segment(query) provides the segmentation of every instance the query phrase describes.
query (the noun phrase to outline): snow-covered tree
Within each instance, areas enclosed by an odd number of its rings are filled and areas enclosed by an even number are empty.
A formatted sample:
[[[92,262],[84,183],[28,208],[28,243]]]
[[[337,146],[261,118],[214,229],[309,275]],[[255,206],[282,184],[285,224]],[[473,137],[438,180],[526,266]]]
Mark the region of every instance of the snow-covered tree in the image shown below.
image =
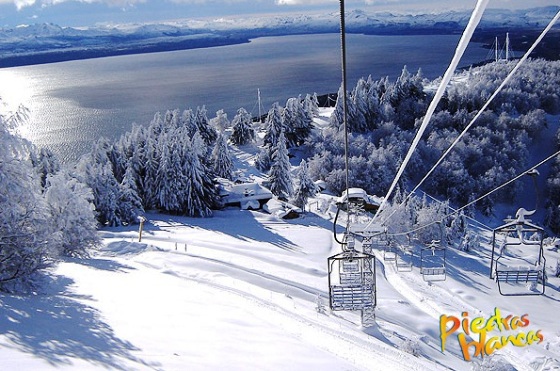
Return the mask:
[[[439,203],[441,202],[428,202],[426,197],[424,196],[421,203],[416,205],[420,206],[415,210],[416,216],[416,223],[415,228],[418,228],[416,234],[419,240],[423,243],[428,244],[432,241],[437,240],[441,242],[442,246],[447,243],[447,234],[446,227],[443,222],[446,216],[446,212],[448,209],[448,202]]]
[[[212,154],[213,170],[216,175],[223,178],[228,179],[232,179],[233,171],[233,163],[232,159],[225,136],[222,134],[220,134],[217,139]]]
[[[305,207],[309,198],[315,196],[318,190],[314,182],[309,176],[306,161],[302,159],[296,177],[296,188],[294,194],[294,204],[299,207],[305,211]]]
[[[36,156],[32,154],[31,159],[34,167],[40,175],[41,182],[41,186],[45,188],[47,176],[56,174],[61,168],[61,164],[55,154],[50,150],[46,148],[40,148]]]
[[[65,256],[88,256],[88,249],[96,246],[100,241],[97,232],[97,225],[93,201],[93,194],[89,187],[65,171],[61,171],[56,174],[47,176],[44,196],[50,215],[48,222],[52,231],[51,238],[55,239],[58,250]]]
[[[259,151],[255,159],[255,167],[259,170],[264,172],[270,170],[271,164],[272,166],[271,151],[271,145],[267,145],[259,149]]]
[[[330,117],[329,122],[330,127],[336,130],[340,131],[344,131],[344,114],[345,106],[344,108],[343,90],[341,85],[338,91],[337,99],[334,110]],[[347,110],[346,114],[348,130],[351,132],[353,132],[351,125],[350,118],[351,118],[350,113],[352,110],[351,104],[353,103],[349,95],[347,92],[346,102]]]
[[[159,186],[157,191],[158,207],[163,211],[175,214],[182,214],[188,197],[186,192],[187,180],[183,167],[183,161],[189,161],[184,157],[197,157],[191,151],[183,153],[183,149],[181,144],[176,136],[171,136],[166,141],[167,145],[163,147],[163,151],[160,159],[158,172]]]
[[[293,184],[291,176],[291,166],[289,160],[288,152],[286,146],[286,140],[283,133],[281,133],[278,139],[277,145],[272,156],[272,165],[269,174],[270,191],[280,199],[288,199],[293,193]]]
[[[300,98],[289,98],[286,103],[285,107],[282,111],[282,123],[287,147],[297,146],[303,144],[310,134],[312,127],[312,116],[305,113],[303,105]]]
[[[49,216],[45,202],[41,194],[41,179],[30,160],[30,144],[11,132],[18,124],[17,113],[8,117],[0,114],[0,290],[7,290],[14,289],[18,283],[24,281],[41,268],[53,253],[53,247],[48,226]]]
[[[118,212],[119,188],[119,184],[114,176],[110,162],[101,163],[97,163],[84,157],[77,165],[78,178],[85,183],[91,188],[95,200],[93,200],[98,221],[101,225],[112,226],[118,226],[122,224]]]
[[[232,121],[233,132],[230,138],[233,144],[240,145],[245,145],[254,142],[256,135],[254,130],[252,126],[252,120],[251,116],[244,108],[240,108]]]
[[[282,113],[283,109],[276,101],[272,106],[267,115],[265,122],[265,126],[266,130],[265,135],[263,140],[265,146],[268,145],[270,149],[275,147],[279,136],[284,129],[282,119]]]
[[[218,133],[215,129],[210,123],[207,116],[207,110],[205,106],[197,107],[196,116],[196,126],[197,130],[207,146],[213,145],[217,138]]]
[[[210,121],[210,125],[219,133],[224,133],[226,129],[228,129],[230,125],[230,123],[227,117],[227,113],[225,113],[223,109],[216,111],[216,117],[212,118]]]
[[[314,95],[307,94],[303,103],[303,108],[307,118],[311,122],[315,116],[316,118],[319,114],[319,105],[318,98],[316,93],[312,94]]]
[[[137,176],[135,169],[130,162],[126,169],[123,179],[119,185],[119,191],[118,202],[119,206],[118,213],[122,224],[134,224],[138,222],[138,217],[144,214],[144,209],[142,204],[142,200],[139,194],[136,180]]]
[[[191,141],[185,141],[183,144],[183,160],[182,167],[183,173],[186,179],[186,184],[184,190],[186,197],[186,202],[184,212],[187,216],[197,216],[206,217],[212,215],[212,209],[218,202],[218,198],[217,191],[214,185],[212,172],[205,166],[200,157],[195,155],[189,156],[186,154],[190,152],[196,153],[193,142],[196,142],[196,134]]]

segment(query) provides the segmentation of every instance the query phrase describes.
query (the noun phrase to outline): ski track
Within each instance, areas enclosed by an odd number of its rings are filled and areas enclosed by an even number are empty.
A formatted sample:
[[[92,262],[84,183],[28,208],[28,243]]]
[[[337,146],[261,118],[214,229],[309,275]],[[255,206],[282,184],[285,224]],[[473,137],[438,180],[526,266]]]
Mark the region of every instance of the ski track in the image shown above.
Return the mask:
[[[419,362],[419,359],[389,346],[381,340],[363,333],[355,334],[356,328],[350,327],[350,331],[342,328],[336,329],[328,326],[332,323],[321,321],[323,314],[317,314],[317,319],[313,319],[306,310],[295,313],[283,307],[280,303],[274,302],[271,298],[267,300],[253,292],[233,287],[203,278],[194,277],[183,274],[179,265],[172,270],[167,267],[161,267],[152,263],[136,262],[149,268],[159,270],[165,274],[171,274],[181,279],[186,279],[220,290],[235,294],[246,300],[249,305],[255,305],[279,314],[282,319],[281,323],[275,322],[292,335],[312,343],[319,348],[335,355],[355,365],[358,369],[369,370],[389,367],[389,369],[425,370],[429,361]],[[251,271],[238,266],[233,266],[248,273],[257,274],[260,278],[286,283],[290,282],[276,277]],[[316,290],[311,288],[300,287],[303,285],[291,282],[292,286],[307,292]],[[434,363],[429,363],[429,369],[444,369]],[[211,259],[214,263],[227,264],[220,261]],[[297,309],[294,301],[293,310]],[[291,299],[291,297],[284,295],[287,299]],[[357,326],[351,322],[351,326]],[[349,328],[348,323],[344,327]],[[196,258],[207,258],[194,256]]]

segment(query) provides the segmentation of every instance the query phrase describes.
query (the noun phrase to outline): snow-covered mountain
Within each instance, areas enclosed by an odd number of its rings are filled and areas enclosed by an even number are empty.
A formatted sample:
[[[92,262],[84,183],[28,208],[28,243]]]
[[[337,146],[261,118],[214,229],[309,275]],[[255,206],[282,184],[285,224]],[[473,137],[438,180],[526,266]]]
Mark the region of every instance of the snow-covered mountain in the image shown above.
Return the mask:
[[[0,29],[0,67],[123,54],[195,48],[246,42],[251,38],[263,36],[277,35],[334,32],[339,31],[339,14],[335,13],[294,14],[198,19],[183,19],[166,22],[146,24],[106,24],[88,28],[74,28],[48,24],[23,25],[15,28]],[[467,23],[470,13],[466,11],[452,11],[428,14],[373,12],[369,13],[362,10],[351,10],[346,17],[347,31],[374,34],[444,34],[459,33]],[[488,9],[480,25],[481,29],[504,29],[529,30],[543,28],[557,11],[559,7],[546,7],[526,10],[506,10]]]

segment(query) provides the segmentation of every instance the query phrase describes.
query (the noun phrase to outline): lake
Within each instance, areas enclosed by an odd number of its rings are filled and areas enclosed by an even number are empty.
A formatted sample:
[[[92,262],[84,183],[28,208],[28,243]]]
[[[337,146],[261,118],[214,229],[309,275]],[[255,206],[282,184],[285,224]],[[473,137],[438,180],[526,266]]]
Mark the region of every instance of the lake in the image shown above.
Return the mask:
[[[21,128],[21,134],[37,145],[50,148],[66,162],[75,160],[82,154],[90,150],[92,143],[102,136],[115,139],[131,128],[133,122],[147,125],[156,113],[176,108],[185,109],[205,105],[211,119],[217,110],[224,109],[231,121],[238,108],[243,107],[254,115],[258,115],[257,90],[261,92],[262,104],[266,112],[274,101],[284,105],[288,98],[309,93],[325,94],[337,91],[341,81],[340,62],[340,38],[338,33],[257,38],[246,44],[168,52],[110,57],[48,64],[0,69],[0,97],[11,106],[22,104],[31,110],[30,122]],[[352,89],[359,78],[371,75],[375,80],[388,75],[393,82],[399,76],[404,64],[412,74],[421,68],[425,77],[432,79],[443,75],[451,60],[460,36],[371,36],[349,34],[347,40],[348,88]],[[477,44],[471,44],[459,66],[466,66],[486,59],[488,51]]]

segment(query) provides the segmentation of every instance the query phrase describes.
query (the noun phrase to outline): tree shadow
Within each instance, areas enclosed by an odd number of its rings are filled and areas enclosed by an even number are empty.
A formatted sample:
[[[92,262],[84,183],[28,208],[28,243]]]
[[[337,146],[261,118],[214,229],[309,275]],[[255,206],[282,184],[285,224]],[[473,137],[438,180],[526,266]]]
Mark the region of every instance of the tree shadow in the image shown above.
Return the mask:
[[[102,320],[99,310],[84,304],[76,299],[92,299],[84,296],[73,295],[68,288],[74,281],[64,276],[49,277],[48,292],[39,295],[29,296],[0,295],[0,333],[8,339],[16,350],[43,359],[53,366],[71,365],[76,358],[104,368],[122,370],[130,369],[131,362],[146,368],[158,368],[158,364],[147,362],[133,354],[141,350],[130,342],[117,337],[112,328]]]
[[[300,247],[289,239],[277,233],[272,228],[266,227],[275,224],[284,223],[289,227],[289,222],[279,220],[272,217],[267,221],[257,220],[251,211],[240,211],[237,216],[231,218],[231,212],[224,214],[219,212],[215,212],[213,217],[209,218],[192,218],[177,216],[167,216],[163,214],[159,214],[157,224],[152,223],[148,221],[144,226],[144,234],[146,240],[153,239],[156,231],[170,230],[176,227],[181,228],[187,227],[211,230],[222,233],[243,241],[254,242],[260,242],[274,245],[283,249],[293,251],[299,251]],[[174,241],[189,243],[187,233],[184,241]]]
[[[96,258],[65,258],[66,261],[82,265],[99,270],[114,272],[125,272],[133,270],[137,270],[134,267],[120,263],[114,260],[95,257]],[[110,245],[114,243],[108,244]]]

